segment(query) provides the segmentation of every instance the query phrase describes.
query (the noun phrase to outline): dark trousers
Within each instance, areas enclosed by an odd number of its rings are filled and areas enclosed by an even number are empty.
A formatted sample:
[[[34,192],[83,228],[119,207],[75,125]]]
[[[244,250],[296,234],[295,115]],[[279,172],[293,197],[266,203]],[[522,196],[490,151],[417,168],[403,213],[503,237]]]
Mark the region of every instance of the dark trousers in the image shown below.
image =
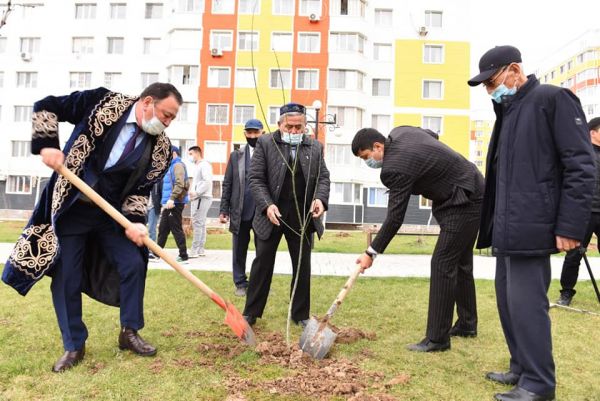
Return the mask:
[[[172,209],[163,209],[161,213],[159,224],[157,244],[161,247],[165,246],[169,233],[172,233],[179,251],[179,256],[184,260],[188,260],[186,241],[182,226],[182,214],[185,204],[176,204]]]
[[[456,304],[458,319],[456,324],[465,330],[477,330],[477,313],[475,287],[473,275],[473,248],[479,226],[480,212],[480,203],[476,202],[466,206],[447,210],[436,217],[440,225],[440,234],[432,256],[428,314],[426,337],[435,342],[446,342],[449,338],[449,331],[452,325],[454,306]]]
[[[551,323],[548,312],[549,304],[547,293],[551,279],[550,255],[545,256],[497,256],[495,284],[499,316],[511,357],[510,362],[510,371],[520,375],[519,386],[535,394],[545,395],[554,391],[556,386],[555,375],[555,367],[552,354]]]
[[[566,293],[572,296],[576,293],[574,288],[577,282],[580,263],[583,255],[577,249],[567,252],[564,261],[561,276],[561,293]],[[593,233],[600,239],[600,213],[592,213],[585,236],[581,244],[582,247],[588,247]]]
[[[288,213],[293,217],[283,219],[295,230],[293,231],[284,224],[274,227],[270,236],[266,241],[255,237],[256,251],[256,257],[252,264],[244,314],[255,317],[262,317],[269,293],[273,274],[277,249],[283,235],[285,237],[292,262],[293,274],[290,286],[290,294],[292,290],[296,276],[298,274],[298,283],[292,303],[292,319],[297,322],[309,318],[310,305],[311,247],[310,240],[311,236],[305,234],[302,246],[300,269],[298,270],[300,251],[299,223],[295,213]]]
[[[233,280],[236,287],[248,287],[248,280],[246,274],[246,267],[247,253],[250,240],[250,233],[252,229],[252,220],[245,221],[241,220],[239,229],[237,234],[233,234],[232,239],[232,244],[233,248],[232,253]],[[255,238],[255,248],[256,246],[256,236]]]
[[[84,345],[88,335],[87,329],[82,319],[82,300],[81,295],[86,236],[91,233],[100,244],[110,262],[118,271],[120,278],[120,321],[122,326],[138,330],[144,327],[143,306],[146,272],[146,265],[142,256],[141,249],[125,237],[123,229],[119,227],[100,208],[76,203],[61,218],[57,227],[61,256],[53,271],[51,289],[53,302],[65,350],[70,351],[80,350]]]

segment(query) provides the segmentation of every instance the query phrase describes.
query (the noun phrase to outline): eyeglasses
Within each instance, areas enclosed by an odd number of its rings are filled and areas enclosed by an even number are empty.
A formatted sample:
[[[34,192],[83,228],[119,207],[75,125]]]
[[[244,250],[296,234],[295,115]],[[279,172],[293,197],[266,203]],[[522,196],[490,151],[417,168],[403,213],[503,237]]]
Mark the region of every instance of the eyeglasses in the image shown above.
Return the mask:
[[[489,87],[493,86],[496,79],[506,70],[508,66],[504,66],[493,76],[482,82],[482,83],[485,87]]]

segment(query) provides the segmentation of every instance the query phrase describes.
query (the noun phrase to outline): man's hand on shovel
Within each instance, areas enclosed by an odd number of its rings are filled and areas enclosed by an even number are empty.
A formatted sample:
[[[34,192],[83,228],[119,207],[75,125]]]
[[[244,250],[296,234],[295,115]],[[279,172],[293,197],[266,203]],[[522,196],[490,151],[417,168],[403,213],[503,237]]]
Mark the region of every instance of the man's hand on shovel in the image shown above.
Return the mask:
[[[125,230],[125,234],[129,240],[133,242],[139,247],[144,246],[144,239],[148,236],[148,232],[146,226],[140,223],[131,223]]]
[[[356,263],[356,264],[360,265],[361,269],[361,273],[364,273],[365,270],[371,267],[373,263],[373,259],[368,254],[364,253],[357,258]]]

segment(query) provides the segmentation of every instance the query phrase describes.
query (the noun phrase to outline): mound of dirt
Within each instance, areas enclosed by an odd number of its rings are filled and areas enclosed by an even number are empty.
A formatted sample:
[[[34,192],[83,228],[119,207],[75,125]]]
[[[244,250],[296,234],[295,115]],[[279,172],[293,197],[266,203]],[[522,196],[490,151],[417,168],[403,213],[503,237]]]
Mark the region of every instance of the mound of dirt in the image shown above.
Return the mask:
[[[342,344],[350,344],[363,339],[371,340],[371,341],[376,339],[376,334],[373,332],[366,332],[359,329],[349,327],[347,328],[338,328],[334,326],[330,325],[332,329],[337,335],[335,342]]]

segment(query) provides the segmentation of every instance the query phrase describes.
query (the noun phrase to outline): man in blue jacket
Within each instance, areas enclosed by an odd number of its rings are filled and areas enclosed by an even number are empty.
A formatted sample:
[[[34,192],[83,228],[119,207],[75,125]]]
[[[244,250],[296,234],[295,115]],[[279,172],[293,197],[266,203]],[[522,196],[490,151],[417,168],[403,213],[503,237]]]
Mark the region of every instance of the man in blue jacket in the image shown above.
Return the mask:
[[[479,61],[480,73],[467,82],[472,87],[482,83],[493,100],[494,110],[497,117],[488,151],[485,189],[479,237],[477,248],[491,247],[497,259],[495,283],[498,309],[502,326],[511,357],[509,371],[505,373],[489,372],[486,377],[499,383],[515,385],[510,391],[496,394],[495,400],[524,400],[537,401],[554,400],[556,384],[547,293],[551,278],[550,254],[578,248],[587,228],[580,222],[589,220],[595,179],[594,157],[584,114],[578,98],[569,90],[551,85],[541,85],[535,75],[524,75],[519,49],[511,46],[497,46],[485,53]]]

